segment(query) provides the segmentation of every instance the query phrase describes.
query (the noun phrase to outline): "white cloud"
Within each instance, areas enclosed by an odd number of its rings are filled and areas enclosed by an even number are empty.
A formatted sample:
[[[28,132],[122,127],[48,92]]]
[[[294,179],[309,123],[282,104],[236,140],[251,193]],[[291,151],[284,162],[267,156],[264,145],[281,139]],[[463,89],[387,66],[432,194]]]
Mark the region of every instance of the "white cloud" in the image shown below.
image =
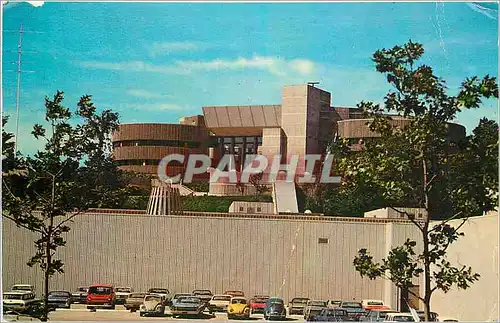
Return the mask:
[[[167,55],[174,52],[191,51],[196,51],[200,49],[200,44],[196,42],[182,41],[184,42],[154,42],[149,48],[150,55],[153,56]]]
[[[489,8],[485,6],[480,3],[475,2],[473,3],[467,3],[467,7],[468,6],[473,10],[493,20],[497,20],[498,12],[498,11],[491,8]]]
[[[135,61],[115,62],[117,63],[111,62],[89,61],[86,61],[79,63],[82,67],[88,68],[108,70],[121,71],[144,72],[158,73],[173,74],[186,74],[183,70],[175,67],[162,65],[154,65],[141,61]]]
[[[251,58],[237,58],[232,60],[218,59],[207,61],[177,61],[172,65],[154,65],[141,61],[109,62],[89,61],[81,62],[80,65],[87,68],[122,71],[149,72],[172,74],[190,74],[197,71],[212,71],[235,70],[242,70],[246,69],[263,70],[278,76],[285,76],[289,74],[298,74],[302,76],[307,76],[312,74],[316,68],[316,63],[306,59],[299,59],[287,60],[279,57],[263,56],[255,56]]]
[[[298,59],[296,60],[292,60],[289,64],[291,68],[299,73],[299,74],[304,75],[308,75],[312,74],[315,70],[315,63],[311,61],[302,59]]]
[[[161,98],[165,96],[161,94],[156,92],[152,92],[147,90],[141,89],[129,89],[125,92],[128,94],[135,97],[148,99]]]

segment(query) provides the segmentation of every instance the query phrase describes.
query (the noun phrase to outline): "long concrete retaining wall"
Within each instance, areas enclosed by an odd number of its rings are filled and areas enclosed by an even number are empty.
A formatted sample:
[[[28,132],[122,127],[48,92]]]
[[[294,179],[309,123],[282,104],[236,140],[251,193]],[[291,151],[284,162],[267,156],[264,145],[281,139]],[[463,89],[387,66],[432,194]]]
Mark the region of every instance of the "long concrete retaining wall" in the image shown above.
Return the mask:
[[[386,241],[400,242],[415,233],[411,225],[403,221],[396,223],[386,221],[308,220],[293,220],[277,217],[269,219],[262,217],[250,218],[206,216],[158,216],[89,214],[77,217],[67,237],[67,246],[60,249],[58,253],[65,263],[65,273],[54,278],[51,283],[51,289],[73,290],[78,286],[99,282],[132,287],[136,290],[145,290],[150,287],[164,286],[175,292],[184,292],[199,288],[206,288],[218,293],[228,289],[242,289],[247,295],[268,294],[283,297],[286,301],[295,296],[307,296],[313,298],[336,299],[368,298],[385,299],[396,306],[396,292],[387,282],[362,279],[352,266],[353,258],[359,248],[369,248],[377,259],[386,256]],[[33,283],[41,293],[42,282],[39,270],[28,268],[25,263],[34,252],[33,237],[8,221],[3,221],[3,277],[4,290],[15,283]]]
[[[188,292],[194,289],[206,288],[218,293],[228,289],[242,289],[247,295],[268,294],[282,297],[287,301],[296,296],[326,299],[361,299],[366,298],[383,299],[394,308],[398,308],[398,292],[390,282],[381,280],[371,281],[355,272],[351,261],[359,248],[368,248],[376,260],[385,257],[391,246],[400,245],[406,238],[417,239],[418,234],[412,224],[402,220],[372,219],[348,219],[321,217],[279,216],[212,214],[197,215],[192,212],[182,216],[149,216],[131,213],[126,215],[93,213],[77,217],[67,237],[67,246],[60,249],[58,253],[65,263],[65,274],[57,275],[51,282],[51,289],[72,290],[78,286],[99,282],[132,287],[137,291],[153,287],[167,287],[173,292]],[[498,266],[498,258],[494,258],[498,253],[498,216],[474,218],[463,228],[467,235],[449,249],[449,257],[451,261],[470,265],[483,276],[469,291],[452,291],[446,295],[436,294],[431,308],[441,314],[464,320],[487,320],[498,315]],[[43,290],[40,269],[27,267],[26,263],[34,251],[32,236],[9,221],[3,220],[3,291],[16,283],[34,283],[39,293]]]

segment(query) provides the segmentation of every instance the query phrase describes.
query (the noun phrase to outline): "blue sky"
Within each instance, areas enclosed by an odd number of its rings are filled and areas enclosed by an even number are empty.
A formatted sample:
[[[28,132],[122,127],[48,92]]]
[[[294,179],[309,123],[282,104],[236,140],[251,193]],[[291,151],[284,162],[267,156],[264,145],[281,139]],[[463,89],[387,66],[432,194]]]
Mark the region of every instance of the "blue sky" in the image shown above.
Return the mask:
[[[498,34],[497,5],[493,3],[484,4],[487,10],[467,3],[246,3],[47,3],[37,8],[26,3],[11,3],[3,8],[3,30],[15,30],[23,20],[25,29],[44,33],[25,33],[24,50],[37,52],[23,55],[23,69],[36,72],[23,74],[19,148],[26,153],[33,153],[41,144],[30,137],[33,124],[43,119],[44,95],[53,95],[57,89],[65,91],[67,107],[74,108],[79,97],[90,93],[99,109],[110,108],[120,113],[121,122],[177,122],[181,116],[200,114],[202,105],[280,104],[282,85],[319,81],[319,87],[332,92],[332,106],[354,106],[362,100],[381,101],[388,89],[384,76],[376,72],[370,57],[375,50],[401,44],[410,39],[423,44],[426,52],[421,62],[433,66],[437,74],[448,81],[451,93],[455,93],[462,80],[468,76],[489,74],[498,77]],[[16,54],[7,51],[17,49],[18,35],[3,31],[3,113],[12,116],[7,130],[14,131],[16,74],[7,70],[15,69]],[[471,131],[481,117],[498,119],[497,101],[489,100],[479,109],[461,112],[457,120]]]

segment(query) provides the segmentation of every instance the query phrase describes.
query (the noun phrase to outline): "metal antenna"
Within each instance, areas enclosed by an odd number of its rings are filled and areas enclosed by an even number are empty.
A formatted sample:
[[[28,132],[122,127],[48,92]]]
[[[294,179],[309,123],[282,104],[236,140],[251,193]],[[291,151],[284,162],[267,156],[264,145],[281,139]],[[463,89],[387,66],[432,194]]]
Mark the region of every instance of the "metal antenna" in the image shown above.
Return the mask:
[[[11,31],[9,30],[5,32],[19,32],[18,46],[17,51],[6,51],[9,52],[17,52],[17,68],[15,71],[17,74],[16,100],[16,127],[14,147],[14,153],[17,154],[17,152],[19,137],[20,104],[21,88],[21,72],[35,72],[33,71],[22,71],[22,52],[23,54],[22,46],[22,42],[23,34],[27,32],[33,32],[31,31],[25,31],[23,28],[23,24],[21,20],[20,26],[18,31]],[[37,32],[32,31],[36,34]]]
[[[17,71],[17,77],[16,100],[16,128],[15,139],[14,154],[17,155],[17,149],[19,134],[19,113],[20,95],[21,73],[21,68],[22,46],[23,24],[21,20],[19,34],[18,52]]]
[[[315,87],[315,85],[320,84],[320,82],[308,82],[307,84],[310,86]]]

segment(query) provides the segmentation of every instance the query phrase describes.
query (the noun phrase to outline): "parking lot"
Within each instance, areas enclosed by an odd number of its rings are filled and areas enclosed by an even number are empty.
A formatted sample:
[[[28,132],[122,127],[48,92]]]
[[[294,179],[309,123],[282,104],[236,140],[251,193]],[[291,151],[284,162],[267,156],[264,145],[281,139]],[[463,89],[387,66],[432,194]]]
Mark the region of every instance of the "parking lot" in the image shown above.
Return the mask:
[[[226,313],[218,313],[214,316],[209,314],[208,311],[204,312],[203,316],[198,317],[172,318],[168,309],[168,307],[163,317],[151,317],[153,316],[143,317],[139,317],[139,311],[132,313],[128,311],[122,306],[116,306],[115,310],[99,309],[95,312],[88,310],[84,304],[73,304],[70,309],[58,309],[50,314],[50,320],[57,321],[138,321],[142,320],[151,321],[159,320],[174,321],[211,321],[215,322],[222,321],[228,321]],[[300,322],[304,322],[303,316],[297,315],[287,316],[287,321]],[[265,321],[262,314],[252,314],[249,321]],[[243,320],[237,320],[241,322]]]

